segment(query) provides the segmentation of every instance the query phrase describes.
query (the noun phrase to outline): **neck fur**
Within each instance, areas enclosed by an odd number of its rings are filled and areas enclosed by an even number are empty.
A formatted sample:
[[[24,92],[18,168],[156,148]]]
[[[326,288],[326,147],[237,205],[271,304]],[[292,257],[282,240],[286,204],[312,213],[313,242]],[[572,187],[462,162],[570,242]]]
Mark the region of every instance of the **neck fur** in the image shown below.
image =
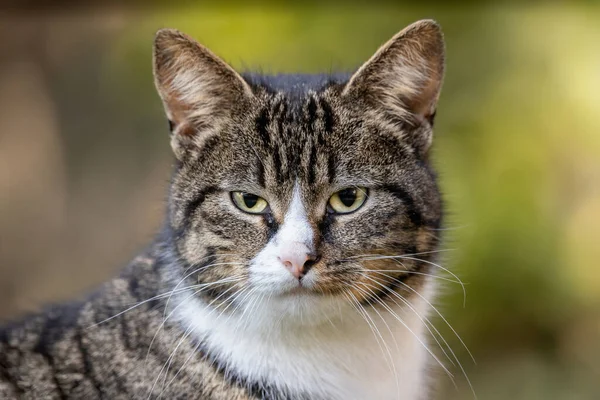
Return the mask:
[[[427,316],[428,302],[432,301],[433,283],[428,281],[420,291],[422,297],[410,298],[410,308],[397,299],[387,301],[388,309],[381,306],[364,306],[359,310],[345,299],[325,299],[321,297],[296,296],[280,299],[269,299],[249,295],[235,311],[222,313],[199,299],[183,297],[177,312],[180,323],[224,371],[230,377],[248,386],[257,385],[273,388],[294,398],[361,399],[390,399],[413,400],[425,398],[427,382],[426,375],[428,365],[433,358],[427,350],[424,320]]]

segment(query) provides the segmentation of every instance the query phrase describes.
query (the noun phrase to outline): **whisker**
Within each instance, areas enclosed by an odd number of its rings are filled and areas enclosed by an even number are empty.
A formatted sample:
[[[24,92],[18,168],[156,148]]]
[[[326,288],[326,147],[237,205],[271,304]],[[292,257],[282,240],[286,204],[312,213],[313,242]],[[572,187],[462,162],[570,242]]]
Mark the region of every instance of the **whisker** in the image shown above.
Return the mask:
[[[256,299],[257,298],[251,298],[250,303],[246,304],[244,304],[244,302],[260,289],[256,288],[258,287],[254,287],[249,290],[246,294],[243,299],[240,300],[238,305],[236,309],[243,307],[244,307],[241,315],[240,316],[239,320],[234,329],[234,334],[237,334],[237,330],[242,324],[245,320],[245,316],[249,309],[253,304]]]
[[[352,286],[354,289],[359,290],[364,296],[369,297],[376,294],[363,282],[357,282],[357,284]],[[372,309],[374,310],[383,321],[391,336],[395,343],[397,349],[399,350],[399,347],[393,332],[379,311],[375,308]]]
[[[361,254],[347,257],[346,259],[353,259],[365,257],[372,257],[377,256],[392,257],[411,256],[420,255],[435,254],[445,252],[454,251],[457,249],[453,249],[449,248],[447,249],[440,249],[428,251],[413,253],[407,253],[400,255],[389,256],[382,254]]]
[[[232,296],[224,301],[228,303],[222,311],[221,309],[221,311],[217,317],[217,319],[224,315],[224,314],[227,310],[232,305],[245,293],[249,290],[250,286],[246,286],[239,291],[235,293],[235,296]],[[237,309],[239,305],[239,303],[232,311],[230,315],[227,317],[229,318],[234,314]]]
[[[464,342],[442,314],[423,296],[417,291],[410,286],[400,280],[400,279],[388,277],[399,283],[414,293],[422,299],[441,317],[444,322],[449,327],[465,349],[474,363],[477,364],[472,354],[469,350]],[[363,271],[366,272],[377,272],[377,270],[370,270],[365,268]]]
[[[423,347],[444,370],[451,378],[453,375],[441,361],[429,348],[410,327],[396,314],[388,305],[383,302],[377,297],[374,299],[381,305],[395,318],[404,326]]]
[[[423,262],[430,265],[434,266],[444,271],[450,275],[460,283],[463,293],[463,307],[467,306],[466,305],[466,292],[465,285],[459,277],[448,269],[430,261],[414,257],[404,256],[396,255],[398,256],[380,256],[369,258],[368,257],[359,259],[362,261],[364,260],[369,261],[369,260],[392,259],[402,259],[411,260],[419,262]],[[399,263],[403,266],[405,264]]]
[[[254,297],[253,301],[250,304],[250,306],[245,308],[240,320],[243,324],[242,329],[245,330],[250,322],[250,317],[254,312],[260,305],[265,296],[264,292],[259,292],[259,296]],[[250,312],[246,312],[249,308]]]
[[[258,290],[256,287],[252,287],[248,286],[241,294],[240,292],[240,296],[235,298],[233,302],[237,302],[237,304],[228,317],[228,319],[230,319],[232,315],[236,315],[234,314],[239,311],[242,306],[244,306],[244,303],[248,297],[252,295],[254,292]],[[243,299],[242,297],[243,294]]]
[[[466,306],[466,292],[465,285],[459,277],[448,269],[436,263],[418,258],[412,257],[403,256],[399,258],[413,260],[419,262],[423,262],[436,267],[444,271],[449,274],[454,278],[459,281],[462,289],[463,295],[463,308],[467,307]]]
[[[435,306],[428,300],[414,289],[400,280],[397,281],[405,287],[410,290],[418,296],[429,305],[451,330],[460,342],[469,355],[474,364],[477,364],[474,357],[460,336],[447,320]],[[477,398],[474,388],[471,383],[463,367],[459,361],[458,363],[460,368],[475,398]]]
[[[406,287],[426,302],[440,317],[452,331],[457,338],[468,353],[474,364],[477,364],[472,354],[460,336],[450,324],[437,308],[416,290],[405,283],[401,281],[399,283]]]
[[[200,346],[202,342],[200,340],[199,343],[195,346],[194,351],[190,353],[190,354],[186,359],[183,364],[178,370],[173,377],[166,385],[158,397],[162,396],[163,392],[167,390],[170,385],[174,382],[177,377],[183,370],[192,357],[197,354],[197,351]],[[236,292],[223,301],[226,302],[230,301],[233,297],[237,295],[238,293]],[[208,315],[212,313],[214,309],[210,311]],[[212,303],[208,305],[210,306],[213,303],[211,302]],[[167,372],[168,374],[168,369]]]
[[[204,260],[217,256],[213,254],[214,255],[209,255],[201,258],[196,262],[195,263],[188,266],[183,272],[183,274],[185,274],[191,269],[198,265],[202,260]],[[236,256],[236,254],[232,253],[228,253],[224,254],[218,254],[218,258],[219,257]]]
[[[150,399],[158,381],[163,371],[167,365],[171,360],[179,346],[191,333],[193,329],[192,328],[192,324],[190,324],[187,329],[186,329],[182,335],[181,339],[175,349],[171,353],[168,358],[163,365],[152,385],[148,393],[148,395],[147,399]],[[162,391],[159,393],[162,394]]]
[[[169,314],[169,315],[164,318],[162,322],[158,328],[151,341],[148,349],[146,357],[146,362],[149,355],[153,344],[159,332],[163,328],[167,321],[185,301],[191,298],[197,296],[201,292],[206,289],[215,285],[207,284],[202,289],[193,293],[187,297],[176,306]],[[216,284],[231,283],[236,283],[242,281],[244,277],[242,276],[239,276],[230,278],[237,278],[239,279],[224,281],[219,281],[215,282]],[[190,288],[198,285],[192,285]]]
[[[204,270],[210,267],[212,267],[224,265],[242,265],[245,263],[237,263],[226,262],[222,263],[216,263],[210,264],[206,266],[203,266],[189,273],[182,278],[177,284],[174,288],[173,290],[176,290],[179,286],[182,283],[189,277],[194,274]],[[165,307],[165,314],[166,312],[171,296],[168,297]]]
[[[354,295],[354,294],[349,291],[343,292],[351,297],[350,304],[354,306],[355,310],[361,315],[369,327],[374,336],[379,347],[386,362],[390,368],[390,372],[394,373],[395,369],[394,361],[388,346],[387,345],[380,332],[377,328],[374,322],[367,312]]]
[[[198,350],[203,342],[199,341],[194,348],[194,349],[186,359],[182,366],[179,369],[173,377],[166,385],[159,395],[159,398],[162,397],[163,392],[167,390],[172,383],[174,382],[177,377],[183,370],[192,357],[197,354]]]
[[[426,227],[427,230],[436,231],[450,231],[462,229],[467,228],[471,225],[466,224],[464,225],[462,225],[454,227],[438,228],[434,228]]]
[[[373,307],[372,309],[376,312],[388,330],[395,344],[397,350],[399,351],[399,346],[396,339],[394,334],[389,325],[385,319],[377,309]],[[398,397],[400,397],[400,387],[397,372],[395,366],[395,364],[392,360],[393,372],[395,378],[397,390]],[[353,289],[359,290],[364,295],[369,296],[375,293],[366,286],[364,287],[368,290],[361,289],[357,284]],[[390,357],[393,361],[393,358],[390,353]],[[389,347],[388,352],[389,354]]]
[[[436,332],[455,358],[456,358],[451,348],[443,336],[431,321],[426,317],[422,317],[414,307],[410,303],[410,302],[398,293],[392,291],[390,294],[394,295],[404,303],[409,309],[415,313],[415,314],[424,325],[439,347],[451,364],[455,366],[457,365],[454,362],[446,352],[444,348],[439,341],[434,333],[431,328]],[[383,288],[388,288],[384,284],[380,282],[376,279],[369,276],[365,274],[361,274],[366,278],[377,284]],[[393,297],[389,298],[399,307],[401,307]]]
[[[170,292],[162,294],[160,294],[139,302],[128,308],[114,315],[103,320],[93,324],[87,327],[86,329],[88,329],[92,328],[109,321],[120,316],[121,315],[138,307],[146,303],[168,296]]]
[[[453,279],[443,277],[438,275],[423,273],[424,272],[405,270],[407,269],[397,270],[381,270],[365,269],[366,271],[377,272],[403,273],[406,274],[419,275],[431,277],[431,278],[443,280],[452,283],[461,284],[461,282]]]
[[[124,310],[112,316],[86,327],[88,329],[95,327],[101,324],[105,323],[126,313],[144,304],[163,298],[171,296],[173,294],[182,292],[206,285],[210,285],[225,282],[225,279],[220,281],[211,282],[204,284],[200,284],[183,287],[178,289],[174,291],[172,290],[168,292],[162,293],[147,299],[139,302]],[[223,278],[226,279],[231,279],[229,278]]]
[[[157,377],[151,389],[150,394],[153,390],[164,370],[164,379],[163,388],[159,395],[159,399],[167,388],[165,386],[170,367],[172,363],[174,357],[178,349],[183,343],[191,334],[193,329],[193,325],[191,323],[190,325],[176,346],[159,372]],[[229,291],[235,287],[233,286],[226,290],[210,302],[207,307],[210,307],[215,302]],[[213,308],[209,314],[214,311]],[[199,290],[196,294],[200,292]]]

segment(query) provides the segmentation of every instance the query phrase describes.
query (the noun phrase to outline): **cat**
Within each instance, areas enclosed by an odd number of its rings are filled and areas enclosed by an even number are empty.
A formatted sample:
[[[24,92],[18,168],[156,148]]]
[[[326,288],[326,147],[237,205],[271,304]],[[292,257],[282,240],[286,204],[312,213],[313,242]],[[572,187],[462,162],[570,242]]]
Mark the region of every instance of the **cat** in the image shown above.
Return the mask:
[[[429,159],[435,113],[444,75],[445,47],[441,29],[435,21],[421,20],[398,32],[352,75],[242,75],[193,39],[175,30],[163,29],[156,34],[153,57],[155,84],[166,111],[175,163],[164,227],[151,245],[116,277],[82,301],[53,306],[40,313],[7,323],[0,330],[0,399],[147,399],[162,398],[227,400],[248,399],[385,399],[422,400],[431,398],[431,369],[442,364],[428,346],[427,314],[435,294],[436,261],[443,210],[441,195]]]

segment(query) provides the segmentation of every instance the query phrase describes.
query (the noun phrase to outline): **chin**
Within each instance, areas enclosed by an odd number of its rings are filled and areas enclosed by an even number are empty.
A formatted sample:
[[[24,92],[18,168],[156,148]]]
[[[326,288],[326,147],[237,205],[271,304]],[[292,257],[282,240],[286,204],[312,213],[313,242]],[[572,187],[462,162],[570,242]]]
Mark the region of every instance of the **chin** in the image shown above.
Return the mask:
[[[269,292],[261,291],[244,300],[244,305],[239,312],[251,313],[252,318],[258,325],[264,324],[270,328],[278,328],[305,326],[316,326],[326,324],[330,324],[332,320],[341,318],[341,310],[347,308],[347,304],[342,297],[336,295],[324,294],[313,288],[299,285],[296,281],[294,286],[289,285],[274,287]]]

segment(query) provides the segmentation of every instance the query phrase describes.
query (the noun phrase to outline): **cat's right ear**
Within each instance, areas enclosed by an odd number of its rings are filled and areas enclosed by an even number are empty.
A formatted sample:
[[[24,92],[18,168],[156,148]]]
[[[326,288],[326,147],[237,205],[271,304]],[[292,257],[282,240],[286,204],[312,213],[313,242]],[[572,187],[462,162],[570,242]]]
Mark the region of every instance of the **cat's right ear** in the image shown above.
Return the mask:
[[[181,159],[188,151],[201,147],[206,138],[217,132],[228,121],[248,107],[253,96],[251,88],[235,70],[209,50],[181,32],[170,29],[163,29],[158,31],[155,37],[153,57],[155,86],[163,102],[172,133],[171,143],[176,156]]]

